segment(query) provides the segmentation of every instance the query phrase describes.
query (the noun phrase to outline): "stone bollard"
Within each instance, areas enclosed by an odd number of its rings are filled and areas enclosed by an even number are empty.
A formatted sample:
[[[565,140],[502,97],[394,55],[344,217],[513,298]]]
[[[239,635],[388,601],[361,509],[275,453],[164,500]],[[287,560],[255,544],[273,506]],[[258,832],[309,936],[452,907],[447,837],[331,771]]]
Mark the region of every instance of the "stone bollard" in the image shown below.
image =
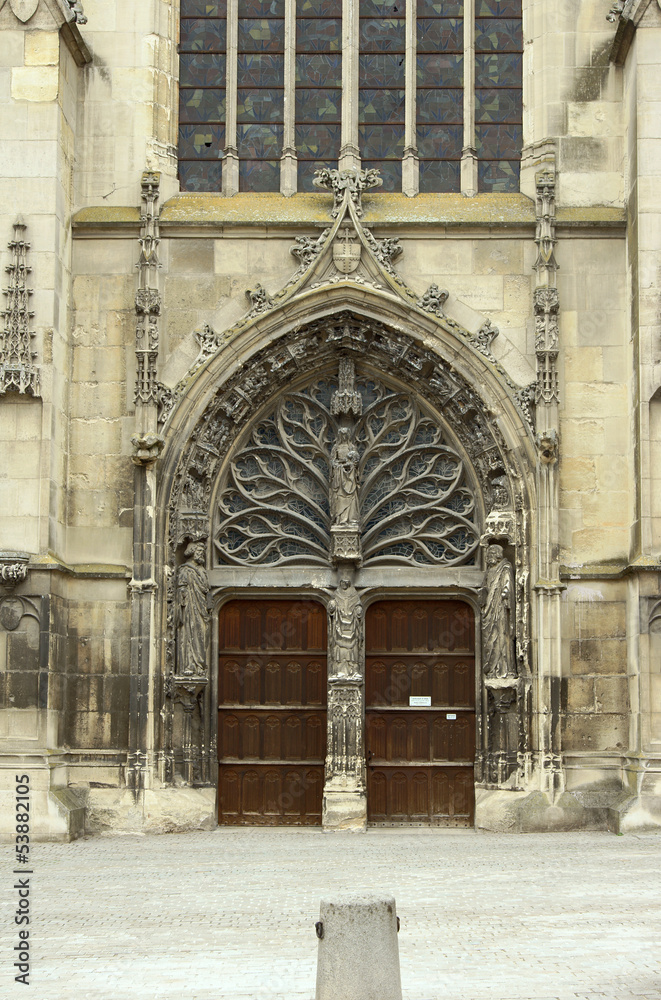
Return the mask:
[[[402,1000],[397,932],[398,922],[394,898],[365,894],[354,894],[321,901],[319,922],[315,925],[319,939],[316,990],[316,1000]]]

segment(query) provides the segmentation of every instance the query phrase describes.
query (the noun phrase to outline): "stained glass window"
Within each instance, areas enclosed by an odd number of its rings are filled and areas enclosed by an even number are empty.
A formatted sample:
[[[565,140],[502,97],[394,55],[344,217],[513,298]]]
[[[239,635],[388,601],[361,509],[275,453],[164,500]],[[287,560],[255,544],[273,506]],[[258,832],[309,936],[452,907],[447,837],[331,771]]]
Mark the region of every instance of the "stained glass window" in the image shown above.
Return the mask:
[[[417,9],[416,104],[416,142],[420,163],[420,192],[458,192],[460,188],[461,159],[464,142],[463,91],[464,45],[463,0],[418,0]]]
[[[280,157],[282,153],[284,121],[284,0],[238,0],[238,40],[237,145],[239,160],[239,190],[244,191],[278,191],[280,186]]]
[[[343,100],[342,0],[233,0],[231,24],[228,35],[227,0],[181,0],[179,155],[182,190],[220,190],[229,177],[226,191],[312,191],[314,172],[320,166],[337,166],[342,141],[359,149],[363,168],[379,167],[384,182],[381,191],[402,191],[402,163],[406,160],[405,193],[459,191],[470,172],[462,174],[462,156],[474,164],[479,191],[518,191],[522,132],[522,0],[475,0],[475,18],[464,24],[464,0],[417,0],[415,21],[407,23],[406,0],[358,0],[357,50],[349,56],[357,61],[357,103]],[[464,91],[467,57],[474,65],[474,90]],[[232,167],[225,178],[223,161]],[[227,102],[227,87],[236,100]]]
[[[383,181],[383,191],[401,190],[402,160],[405,141],[405,0],[359,0],[359,83],[358,134],[362,163],[365,168],[379,167]]]
[[[481,191],[504,192],[519,190],[520,158],[522,143],[522,62],[523,58],[522,7],[521,0],[476,0],[475,55],[475,138],[478,157],[478,186]]]
[[[298,165],[298,190],[314,191],[312,183],[315,170],[323,166],[336,167],[340,149],[342,101],[342,0],[296,0],[296,78],[295,101],[295,143]]]
[[[222,176],[222,158],[225,148],[226,0],[181,0],[179,117],[179,173],[182,190],[211,191],[220,189]]]

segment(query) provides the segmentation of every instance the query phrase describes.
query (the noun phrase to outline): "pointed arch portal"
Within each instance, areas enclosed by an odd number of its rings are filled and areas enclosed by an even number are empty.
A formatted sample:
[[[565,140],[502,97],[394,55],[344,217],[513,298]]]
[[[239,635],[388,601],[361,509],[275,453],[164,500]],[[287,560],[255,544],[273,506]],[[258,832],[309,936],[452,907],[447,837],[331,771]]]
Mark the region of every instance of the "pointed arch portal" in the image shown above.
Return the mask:
[[[252,354],[211,385],[215,357],[196,378],[209,385],[206,395],[193,389],[175,413],[174,425],[187,426],[187,444],[166,453],[167,515],[165,760],[172,776],[178,771],[191,782],[212,783],[219,762],[219,808],[222,822],[320,822],[333,829],[375,822],[428,822],[452,825],[472,823],[474,781],[512,784],[529,750],[530,702],[528,558],[530,505],[521,460],[526,431],[513,407],[519,430],[508,431],[506,396],[489,403],[457,363],[388,325],[346,309],[296,327]],[[226,645],[228,600],[236,613],[261,615],[280,602],[326,611],[325,651],[288,647],[285,635],[279,655],[267,655],[273,636],[265,626],[253,646],[240,649]],[[513,581],[509,665],[493,677],[481,676],[480,608],[486,597],[485,546],[496,541]],[[211,619],[200,620],[209,651],[207,670],[191,659],[177,613],[203,546]],[[418,613],[448,617],[452,609],[471,623],[460,650],[455,639],[417,643]],[[411,638],[405,649],[375,647],[375,607],[406,615]],[[326,676],[323,704],[307,704],[308,671]],[[243,679],[236,692],[226,695],[237,673]],[[317,743],[323,714],[325,733],[323,752]]]

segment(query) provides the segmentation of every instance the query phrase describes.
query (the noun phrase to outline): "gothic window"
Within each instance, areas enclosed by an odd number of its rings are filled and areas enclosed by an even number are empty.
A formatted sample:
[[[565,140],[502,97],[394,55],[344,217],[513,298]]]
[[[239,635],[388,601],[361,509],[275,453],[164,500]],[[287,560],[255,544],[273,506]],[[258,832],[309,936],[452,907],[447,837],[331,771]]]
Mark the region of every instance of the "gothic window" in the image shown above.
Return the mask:
[[[518,191],[522,125],[522,0],[181,0],[179,172],[182,190],[217,191],[309,191],[318,166],[379,167],[384,191],[435,192]]]
[[[254,427],[246,444],[232,460],[217,496],[213,539],[215,565],[284,565],[290,563],[328,565],[330,558],[333,512],[350,510],[359,537],[363,564],[441,566],[475,563],[480,537],[474,494],[463,458],[445,437],[437,421],[409,397],[369,377],[357,375],[354,387],[361,401],[343,461],[346,468],[348,451],[356,449],[356,498],[347,497],[345,482],[339,481],[340,501],[333,494],[338,488],[333,463],[345,424],[332,400],[337,397],[338,380],[326,377],[299,391],[287,393]]]

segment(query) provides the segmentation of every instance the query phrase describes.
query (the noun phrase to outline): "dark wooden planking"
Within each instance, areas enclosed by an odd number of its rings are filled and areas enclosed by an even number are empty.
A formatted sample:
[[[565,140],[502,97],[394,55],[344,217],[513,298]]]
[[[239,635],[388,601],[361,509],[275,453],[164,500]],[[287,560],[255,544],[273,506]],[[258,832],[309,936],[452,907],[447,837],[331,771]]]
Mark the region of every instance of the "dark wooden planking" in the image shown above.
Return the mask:
[[[219,613],[219,700],[218,723],[219,766],[219,823],[238,825],[320,825],[326,740],[326,620],[324,608],[307,600],[235,601],[227,603]]]

